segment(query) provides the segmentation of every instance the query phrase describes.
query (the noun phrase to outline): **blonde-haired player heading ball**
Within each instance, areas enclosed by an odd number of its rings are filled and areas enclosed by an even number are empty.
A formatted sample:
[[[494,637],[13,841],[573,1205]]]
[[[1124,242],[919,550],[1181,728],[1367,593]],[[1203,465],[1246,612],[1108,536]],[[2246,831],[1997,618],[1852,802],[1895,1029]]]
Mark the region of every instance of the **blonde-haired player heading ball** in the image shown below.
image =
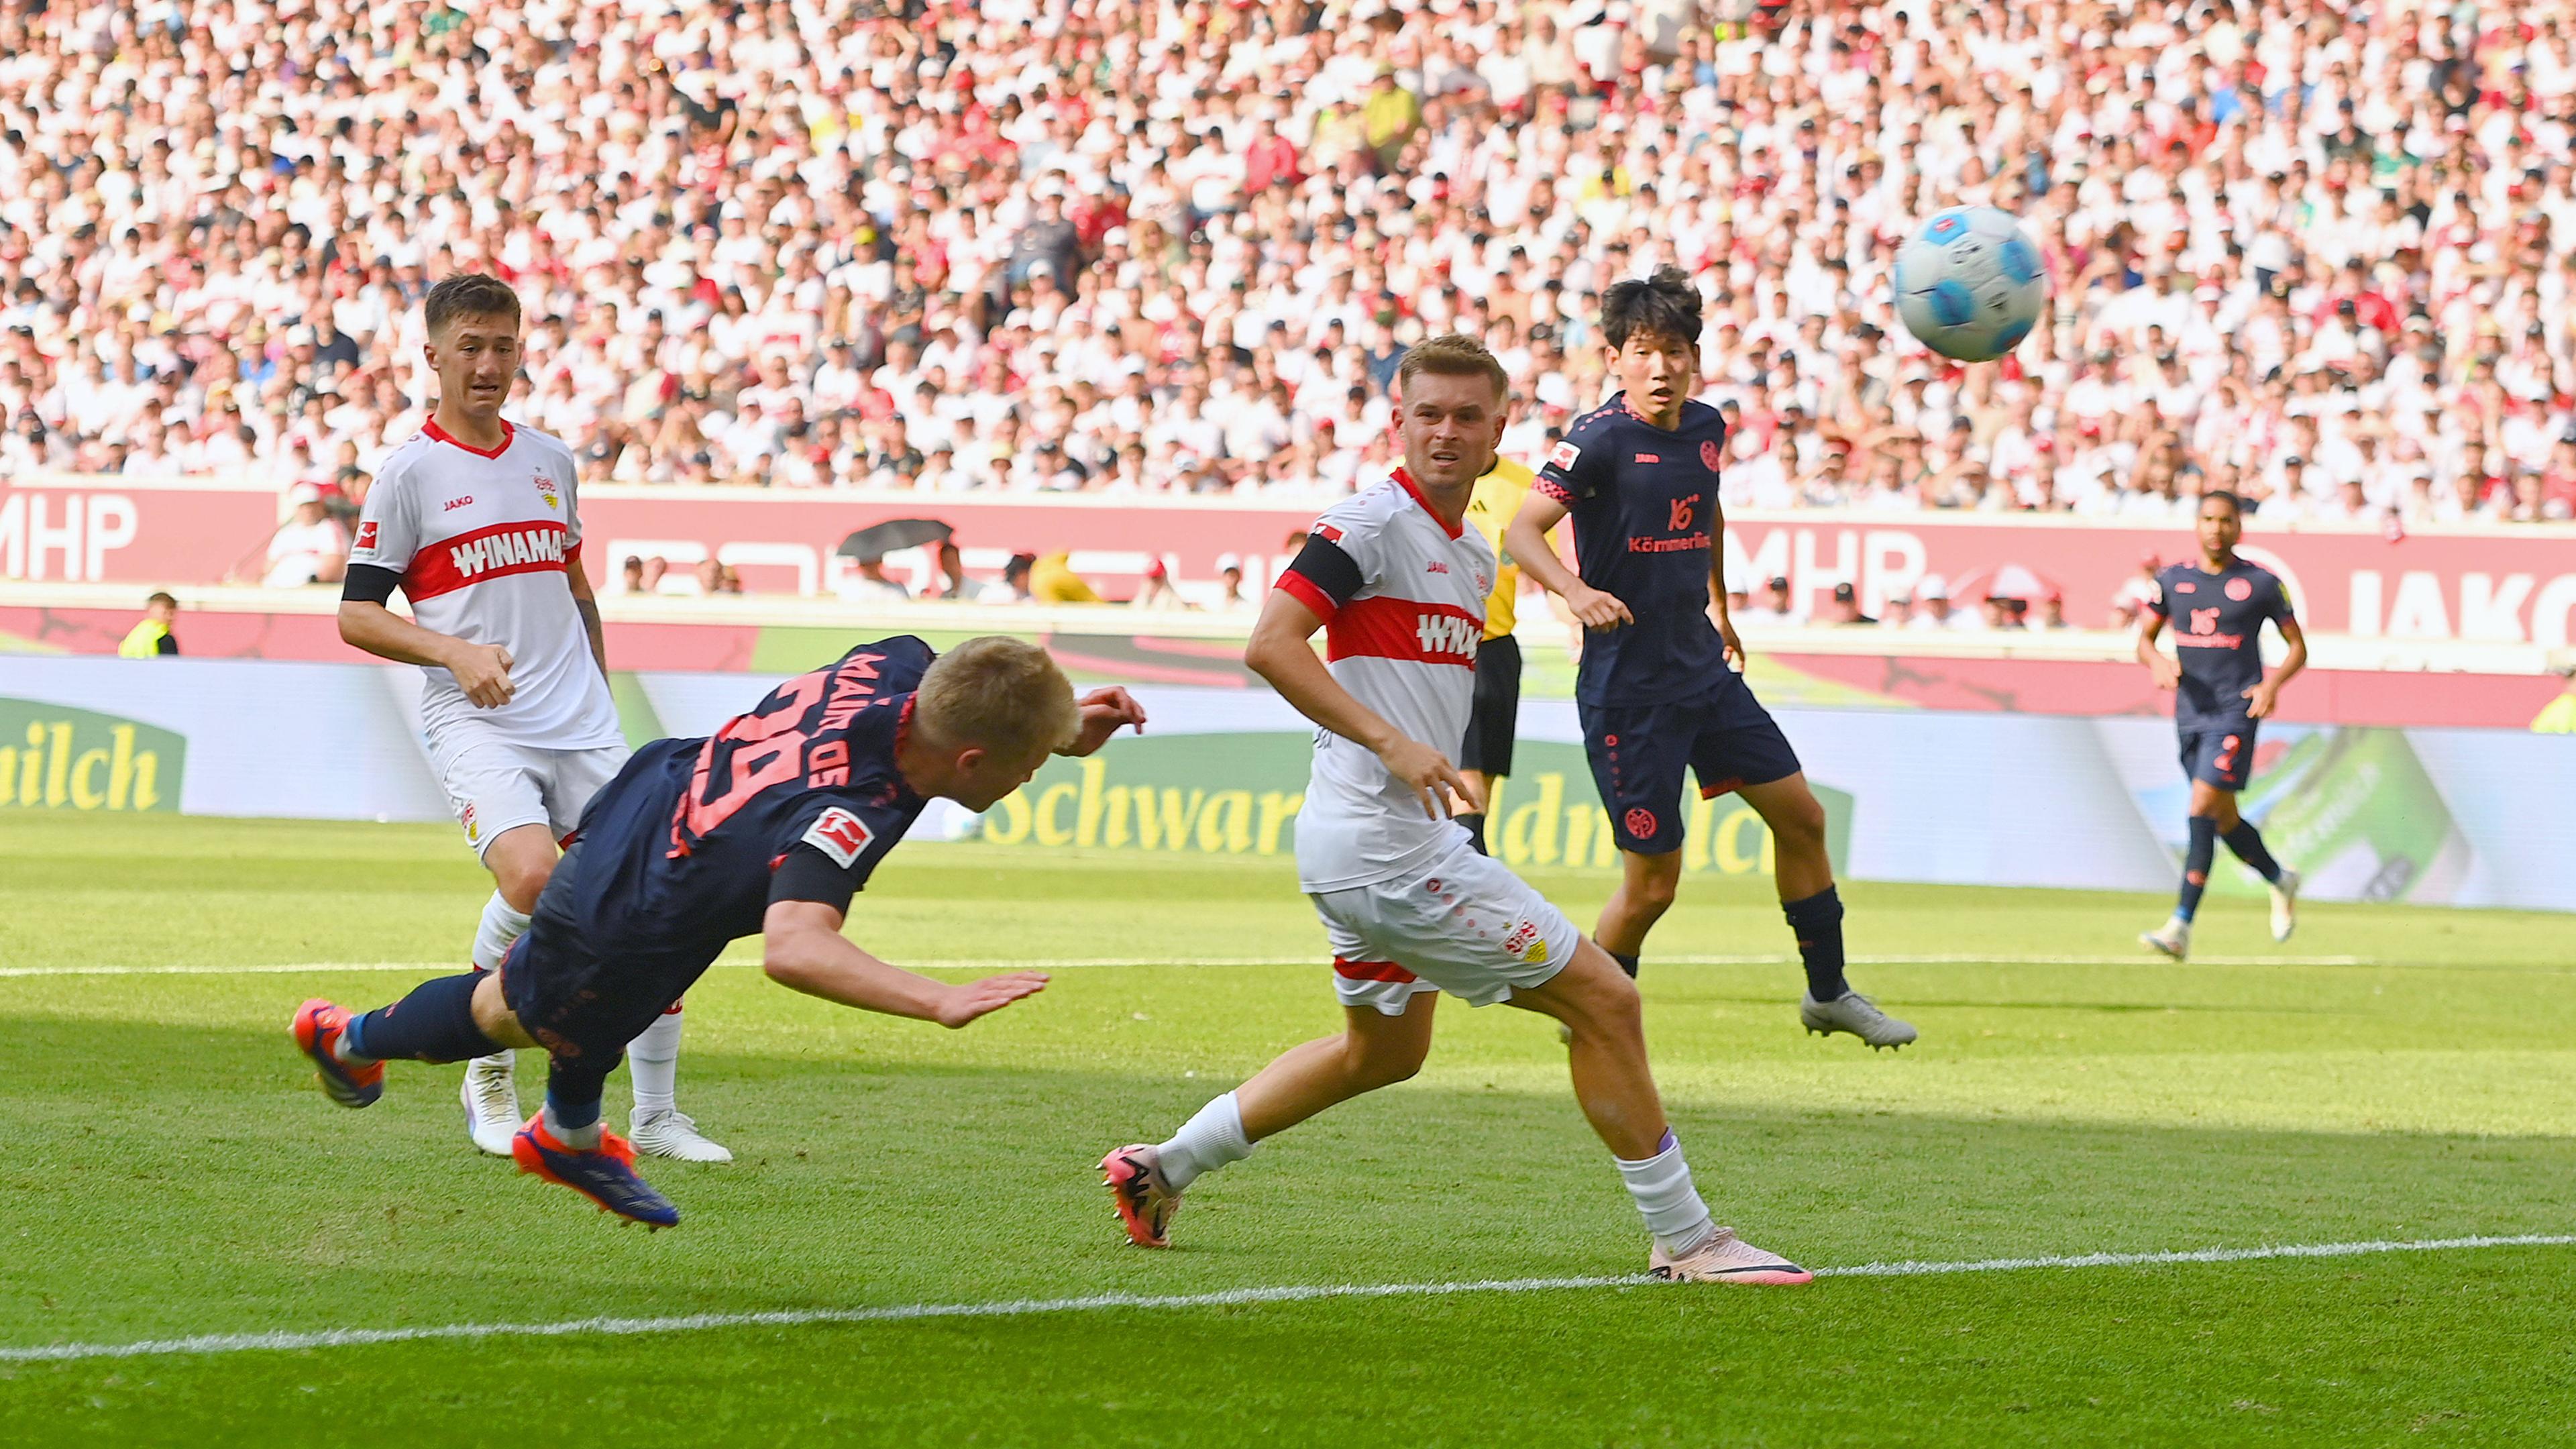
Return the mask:
[[[500,416],[520,367],[521,308],[514,292],[497,278],[468,272],[439,282],[425,299],[426,357],[438,377],[439,398],[429,423],[388,457],[367,497],[349,561],[338,625],[344,641],[382,658],[423,666],[422,722],[436,766],[465,833],[497,883],[472,944],[473,967],[491,972],[521,933],[584,809],[630,757],[607,682],[603,630],[581,559],[574,455],[561,441]],[[701,1135],[673,1101],[681,1019],[677,1006],[627,1045],[635,1104],[629,1132],[639,1150],[684,1160],[729,1162],[730,1152]],[[461,1092],[469,1136],[482,1151],[507,1157],[521,1124],[509,1051],[470,1061]],[[399,587],[417,622],[394,615],[385,604]]]
[[[1413,348],[1400,364],[1397,421],[1406,461],[1393,477],[1327,510],[1263,607],[1245,661],[1318,726],[1313,771],[1295,832],[1300,879],[1325,925],[1345,1030],[1292,1048],[1238,1088],[1209,1103],[1166,1141],[1113,1150],[1101,1168],[1131,1242],[1163,1247],[1183,1193],[1204,1173],[1249,1156],[1255,1144],[1345,1100],[1413,1076],[1427,1056],[1440,991],[1477,1006],[1503,1001],[1556,1018],[1567,1030],[1574,1094],[1630,1191],[1654,1240],[1649,1269],[1666,1279],[1795,1285],[1811,1275],[1717,1225],[1696,1190],[1649,1070],[1637,989],[1615,962],[1505,866],[1474,849],[1464,828],[1443,814],[1444,792],[1469,793],[1450,757],[1466,726],[1495,553],[1463,520],[1475,480],[1489,468],[1506,418],[1507,375],[1483,345],[1453,334]],[[1317,659],[1309,640],[1323,628],[1329,662]]]

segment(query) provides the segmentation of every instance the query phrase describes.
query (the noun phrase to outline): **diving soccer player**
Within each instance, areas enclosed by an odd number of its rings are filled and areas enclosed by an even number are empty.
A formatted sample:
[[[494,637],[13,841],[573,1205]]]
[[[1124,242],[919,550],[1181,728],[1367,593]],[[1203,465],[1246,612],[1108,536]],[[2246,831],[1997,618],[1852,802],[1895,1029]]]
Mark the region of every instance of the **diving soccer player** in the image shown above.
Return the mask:
[[[343,640],[374,655],[424,667],[421,721],[432,759],[468,840],[496,881],[470,949],[475,970],[492,971],[527,924],[566,838],[590,800],[630,756],[606,679],[604,636],[593,592],[583,569],[574,454],[565,443],[500,415],[520,368],[521,308],[515,293],[497,278],[468,272],[433,286],[425,302],[426,355],[438,378],[439,400],[426,426],[387,457],[361,511],[338,617]],[[682,1017],[676,1001],[668,1015],[640,1026],[632,1044],[633,1141],[648,1153],[694,1161],[729,1162],[731,1152],[703,1136],[673,1100]],[[460,1089],[468,1136],[484,1152],[507,1157],[519,1122],[511,1052],[498,1049],[469,1063]],[[414,615],[407,621],[385,607],[398,588]]]
[[[831,666],[792,679],[708,739],[662,739],[643,748],[593,800],[521,935],[496,970],[433,978],[390,1006],[359,1015],[317,998],[302,1004],[292,1031],[333,1102],[362,1108],[380,1097],[385,1059],[455,1062],[512,1047],[543,1047],[551,1058],[545,1107],[514,1134],[511,1153],[523,1171],[575,1189],[617,1215],[661,1227],[677,1223],[678,1209],[633,1172],[633,1147],[601,1124],[602,1085],[630,1041],[671,1007],[735,937],[762,934],[767,975],[787,987],[846,1005],[958,1027],[1042,989],[1046,976],[1018,971],[951,986],[883,963],[839,934],[850,899],[934,796],[983,811],[1026,782],[1050,752],[1086,755],[1144,713],[1122,689],[1097,690],[1081,701],[1042,648],[1002,637],[971,640],[942,657],[908,635],[856,647]]]
[[[2201,496],[2197,528],[2202,557],[2166,567],[2157,576],[2158,596],[2148,604],[2136,650],[2160,689],[2175,691],[2181,766],[2191,785],[2184,870],[2174,915],[2161,929],[2141,934],[2141,943],[2179,961],[2188,955],[2190,933],[2219,841],[2270,884],[2272,935],[2285,942],[2294,930],[2299,875],[2273,858],[2255,825],[2240,816],[2236,797],[2250,778],[2259,722],[2276,712],[2279,690],[2307,664],[2305,637],[2278,576],[2234,553],[2242,534],[2242,504],[2232,492],[2210,491]],[[2267,619],[2275,625],[2288,648],[2282,666],[2266,678],[2259,646],[2260,627]],[[2169,619],[2175,623],[2176,658],[2169,658],[2154,646]]]
[[[1648,932],[1672,904],[1682,866],[1680,793],[1686,765],[1705,797],[1738,792],[1773,833],[1777,892],[1800,949],[1808,984],[1799,1015],[1809,1032],[1854,1034],[1875,1049],[1910,1044],[1918,1033],[1850,988],[1844,975],[1843,914],[1827,851],[1824,813],[1782,732],[1737,672],[1744,652],[1728,615],[1717,488],[1727,429],[1716,409],[1688,398],[1697,376],[1702,300],[1684,272],[1667,266],[1648,280],[1619,281],[1605,295],[1601,322],[1609,369],[1621,388],[1604,406],[1578,419],[1552,452],[1505,537],[1514,558],[1591,632],[1579,662],[1576,700],[1593,776],[1621,853],[1623,873],[1595,928],[1598,942],[1633,976]],[[1543,543],[1546,531],[1572,518],[1580,576]]]
[[[1100,1165],[1131,1242],[1162,1248],[1183,1193],[1204,1173],[1248,1156],[1257,1143],[1349,1098],[1412,1077],[1428,1054],[1438,991],[1477,1006],[1503,1001],[1556,1018],[1570,1033],[1569,1063],[1577,1102],[1611,1153],[1654,1240],[1649,1270],[1670,1280],[1802,1284],[1812,1275],[1718,1227],[1696,1189],[1649,1070],[1636,986],[1547,901],[1472,843],[1440,803],[1465,785],[1444,751],[1465,730],[1494,554],[1464,520],[1475,478],[1487,470],[1504,424],[1507,374],[1481,343],[1451,334],[1409,350],[1398,368],[1398,421],[1406,462],[1391,478],[1327,510],[1263,606],[1245,660],[1320,728],[1295,838],[1300,878],[1326,928],[1345,1030],[1291,1049],[1239,1087],[1208,1103],[1166,1142],[1117,1148]],[[1308,642],[1323,628],[1328,663]]]

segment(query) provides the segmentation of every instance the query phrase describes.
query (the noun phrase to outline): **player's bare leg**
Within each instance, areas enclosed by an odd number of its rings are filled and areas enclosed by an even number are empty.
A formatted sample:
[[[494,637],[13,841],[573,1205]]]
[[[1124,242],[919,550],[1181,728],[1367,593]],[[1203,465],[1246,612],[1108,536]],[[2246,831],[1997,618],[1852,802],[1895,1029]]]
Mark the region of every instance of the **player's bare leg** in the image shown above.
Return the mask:
[[[1292,1047],[1233,1092],[1213,1100],[1163,1144],[1133,1144],[1111,1153],[1102,1163],[1103,1175],[1131,1240],[1140,1246],[1168,1246],[1167,1228],[1182,1193],[1202,1173],[1248,1156],[1257,1142],[1351,1098],[1411,1078],[1429,1053],[1437,993],[1413,995],[1402,1016],[1389,1016],[1371,1007],[1347,1007],[1345,1032]]]
[[[1622,876],[1598,918],[1594,938],[1628,976],[1635,977],[1645,937],[1675,902],[1682,865],[1679,851],[1650,854],[1621,851]]]
[[[1900,1048],[1917,1040],[1916,1028],[1881,1011],[1872,1000],[1852,990],[1844,976],[1843,914],[1827,844],[1827,822],[1823,808],[1800,771],[1775,781],[1741,787],[1738,793],[1763,819],[1773,838],[1776,891],[1800,949],[1808,985],[1800,1006],[1801,1023],[1813,1034],[1850,1033],[1874,1048]]]
[[[1655,1240],[1649,1271],[1673,1280],[1749,1284],[1801,1284],[1812,1276],[1792,1262],[1743,1242],[1731,1229],[1717,1225],[1696,1189],[1678,1140],[1669,1127],[1649,1065],[1638,990],[1601,946],[1583,939],[1565,969],[1539,987],[1514,992],[1510,1004],[1557,1018],[1569,1034],[1569,1069],[1578,1103],[1613,1158]]]

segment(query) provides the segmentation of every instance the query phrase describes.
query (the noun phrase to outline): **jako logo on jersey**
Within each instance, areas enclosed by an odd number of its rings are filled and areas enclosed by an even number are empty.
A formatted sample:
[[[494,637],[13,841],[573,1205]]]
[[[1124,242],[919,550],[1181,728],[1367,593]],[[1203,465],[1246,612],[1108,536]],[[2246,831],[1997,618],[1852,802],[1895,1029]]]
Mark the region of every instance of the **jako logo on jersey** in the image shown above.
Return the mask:
[[[1435,560],[1429,563],[1428,572],[1434,574],[1445,574],[1451,571],[1445,562]]]
[[[475,500],[471,494],[447,500],[444,504],[442,511],[451,511],[471,505]]]
[[[2190,582],[2178,582],[2173,585],[2176,592],[2186,594],[2195,593],[2197,586]]]
[[[1477,621],[1452,616],[1423,614],[1417,617],[1417,636],[1422,651],[1427,654],[1452,654],[1470,657],[1474,655],[1482,630]]]
[[[1661,460],[1658,454],[1644,452],[1634,454],[1634,463],[1643,465],[1659,464]]]
[[[1721,471],[1722,454],[1716,442],[1712,440],[1704,440],[1699,446],[1699,456],[1705,468],[1712,473]]]
[[[355,539],[355,548],[362,550],[371,550],[376,547],[379,533],[379,525],[375,520],[360,522]]]
[[[863,821],[845,808],[828,807],[801,838],[803,843],[814,846],[845,869],[851,866],[872,839],[872,832]]]
[[[1548,459],[1549,464],[1562,470],[1572,468],[1580,457],[1580,449],[1570,441],[1560,440],[1551,449]]]
[[[532,564],[562,564],[564,557],[564,539],[560,529],[548,528],[497,533],[450,549],[451,557],[456,573],[467,580],[488,571]]]
[[[2228,599],[2241,602],[2250,598],[2253,591],[2250,581],[2244,578],[2233,578],[2228,580],[2224,586],[2224,591]]]

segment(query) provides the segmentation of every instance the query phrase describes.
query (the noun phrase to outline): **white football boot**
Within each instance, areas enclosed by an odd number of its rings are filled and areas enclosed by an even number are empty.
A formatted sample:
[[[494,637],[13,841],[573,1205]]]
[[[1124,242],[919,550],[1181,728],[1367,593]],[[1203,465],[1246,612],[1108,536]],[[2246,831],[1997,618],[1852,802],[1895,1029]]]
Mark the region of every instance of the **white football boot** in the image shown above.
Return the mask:
[[[504,1158],[512,1157],[512,1141],[523,1123],[515,1088],[513,1052],[505,1051],[468,1061],[460,1092],[470,1139],[481,1152]]]
[[[2272,935],[2276,942],[2285,942],[2291,938],[2296,926],[2296,902],[2301,880],[2300,873],[2285,866],[2280,869],[2279,880],[2270,887]]]
[[[628,1137],[637,1152],[682,1161],[708,1163],[727,1163],[734,1159],[730,1150],[712,1141],[699,1132],[693,1119],[686,1114],[675,1109],[648,1114],[631,1116]]]
[[[2175,916],[2158,930],[2141,934],[2138,939],[2142,945],[2159,952],[2176,961],[2187,960],[2191,923]]]

